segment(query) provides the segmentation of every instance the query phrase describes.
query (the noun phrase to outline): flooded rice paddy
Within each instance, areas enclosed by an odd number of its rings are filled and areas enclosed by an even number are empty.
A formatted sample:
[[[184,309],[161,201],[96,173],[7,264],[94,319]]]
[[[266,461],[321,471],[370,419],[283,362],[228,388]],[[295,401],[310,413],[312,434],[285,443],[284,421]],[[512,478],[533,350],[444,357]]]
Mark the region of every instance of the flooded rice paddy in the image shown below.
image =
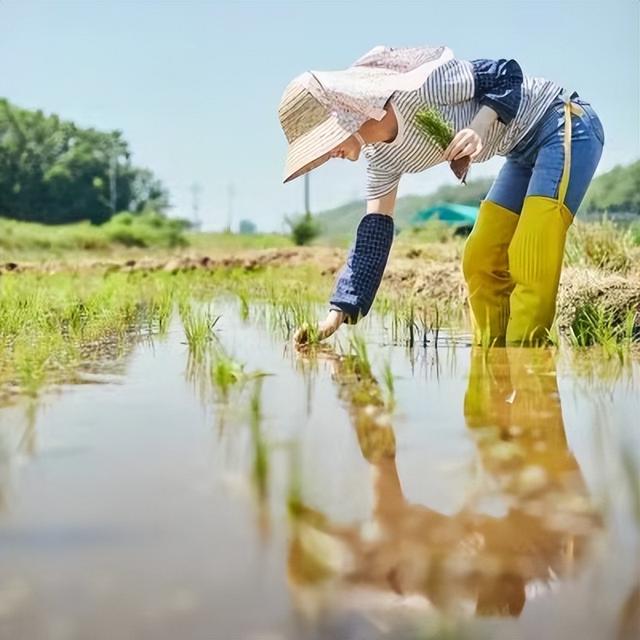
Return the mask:
[[[0,638],[13,640],[128,639],[302,640],[583,638],[597,640],[635,638],[640,608],[640,494],[640,364],[635,360],[542,349],[471,349],[463,336],[413,345],[393,344],[391,329],[381,320],[368,322],[356,333],[343,327],[337,343],[305,353],[296,352],[266,321],[261,306],[228,301],[207,318],[213,341],[198,340],[198,326],[191,326],[189,342],[176,312],[165,335],[142,338],[115,360],[106,357],[72,384],[0,407]]]

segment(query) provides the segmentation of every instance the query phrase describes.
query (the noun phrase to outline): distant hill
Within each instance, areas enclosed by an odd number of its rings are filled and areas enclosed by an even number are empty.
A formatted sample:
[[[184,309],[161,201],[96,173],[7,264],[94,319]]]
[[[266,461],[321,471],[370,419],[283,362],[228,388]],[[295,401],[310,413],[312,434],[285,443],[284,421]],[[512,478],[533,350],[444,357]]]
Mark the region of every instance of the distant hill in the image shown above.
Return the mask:
[[[473,181],[469,181],[466,185],[444,185],[431,194],[425,195],[409,195],[398,198],[396,205],[395,218],[397,226],[402,228],[407,226],[411,217],[418,211],[443,201],[453,203],[477,205],[485,197],[493,179],[481,179]],[[318,213],[316,217],[321,226],[324,237],[337,237],[346,234],[352,234],[364,212],[365,208],[365,200],[357,200],[333,209]]]
[[[640,160],[628,165],[615,167],[611,170],[595,178],[589,188],[580,210],[590,212],[605,212],[603,211],[633,213],[640,214]]]
[[[640,214],[640,160],[629,165],[618,166],[594,179],[580,208],[584,212],[627,212]],[[470,181],[465,185],[446,185],[427,195],[407,195],[397,199],[395,216],[397,227],[402,228],[408,226],[410,218],[418,211],[442,202],[476,205],[485,197],[492,183],[492,178]],[[322,228],[324,238],[337,239],[352,234],[365,210],[364,200],[356,200],[336,208],[317,213],[316,217]]]

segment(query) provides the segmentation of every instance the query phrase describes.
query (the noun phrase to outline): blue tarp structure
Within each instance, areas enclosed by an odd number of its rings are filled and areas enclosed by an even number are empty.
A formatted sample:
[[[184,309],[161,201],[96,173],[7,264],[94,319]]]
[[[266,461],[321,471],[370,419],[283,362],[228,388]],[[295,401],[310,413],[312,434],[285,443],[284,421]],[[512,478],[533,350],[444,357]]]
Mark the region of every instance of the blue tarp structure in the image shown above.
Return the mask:
[[[417,212],[411,219],[411,225],[418,225],[426,222],[429,220],[440,220],[453,226],[473,226],[477,217],[479,207],[459,204],[440,203],[421,211]]]

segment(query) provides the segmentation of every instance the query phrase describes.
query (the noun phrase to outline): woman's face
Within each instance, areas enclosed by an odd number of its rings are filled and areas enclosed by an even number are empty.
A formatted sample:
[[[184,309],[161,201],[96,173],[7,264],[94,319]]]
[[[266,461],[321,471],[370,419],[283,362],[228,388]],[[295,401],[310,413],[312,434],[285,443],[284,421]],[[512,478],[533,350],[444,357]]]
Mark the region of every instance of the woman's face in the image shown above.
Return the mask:
[[[353,161],[358,161],[361,150],[361,145],[353,135],[332,149],[329,153],[330,158],[338,158],[347,159]]]

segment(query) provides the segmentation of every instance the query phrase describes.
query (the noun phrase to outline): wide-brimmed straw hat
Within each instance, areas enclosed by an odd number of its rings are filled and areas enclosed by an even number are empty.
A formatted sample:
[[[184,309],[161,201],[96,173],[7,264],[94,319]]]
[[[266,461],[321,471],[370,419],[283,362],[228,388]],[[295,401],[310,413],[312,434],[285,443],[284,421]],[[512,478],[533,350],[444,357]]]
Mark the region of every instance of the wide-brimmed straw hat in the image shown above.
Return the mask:
[[[422,86],[431,73],[441,65],[453,58],[453,52],[446,47],[427,47],[395,48],[380,46],[374,48],[346,69],[337,71],[308,71],[294,78],[285,89],[278,108],[280,122],[288,142],[288,148],[283,179],[285,183],[321,165],[329,159],[331,150],[351,136],[369,119],[381,120],[385,116],[384,106],[391,95],[397,91],[412,91]]]

